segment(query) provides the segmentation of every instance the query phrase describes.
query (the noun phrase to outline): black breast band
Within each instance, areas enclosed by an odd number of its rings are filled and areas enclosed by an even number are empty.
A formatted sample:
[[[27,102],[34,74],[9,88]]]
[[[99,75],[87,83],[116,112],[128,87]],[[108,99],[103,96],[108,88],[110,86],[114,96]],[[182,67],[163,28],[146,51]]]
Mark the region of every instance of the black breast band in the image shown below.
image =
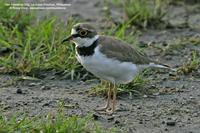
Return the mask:
[[[98,44],[98,38],[97,40],[93,42],[93,44],[87,47],[84,46],[82,47],[77,46],[76,48],[77,52],[80,56],[90,56],[94,54],[94,51]]]

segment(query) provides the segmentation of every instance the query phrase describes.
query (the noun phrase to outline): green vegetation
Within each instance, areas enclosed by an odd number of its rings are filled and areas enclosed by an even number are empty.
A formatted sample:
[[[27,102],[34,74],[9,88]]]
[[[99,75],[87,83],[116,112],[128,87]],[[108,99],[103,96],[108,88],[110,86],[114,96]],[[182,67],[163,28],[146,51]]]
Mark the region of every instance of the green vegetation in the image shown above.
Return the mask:
[[[198,69],[200,65],[200,58],[198,53],[194,51],[193,50],[191,57],[188,61],[188,62],[184,64],[178,69],[178,73],[187,74],[192,72],[198,70]]]
[[[137,28],[150,28],[148,27],[155,28],[164,28],[168,25],[168,21],[166,21],[165,17],[167,13],[167,8],[170,3],[170,1],[168,0],[126,0],[122,1],[118,0],[114,0],[110,1],[111,0],[105,0],[104,3],[104,11],[106,16],[111,22],[123,25],[125,24],[129,24],[130,25],[129,27],[135,26]],[[123,9],[122,11],[124,15],[122,16],[123,20],[117,18],[113,18],[111,11],[111,8],[112,10],[114,5],[117,8]]]
[[[66,73],[70,73],[72,76],[72,78],[76,76],[76,72],[84,71],[80,66],[76,60],[74,54],[75,54],[73,45],[62,45],[61,42],[63,38],[70,34],[71,28],[74,23],[75,23],[72,19],[68,19],[67,23],[61,22],[58,23],[58,19],[54,17],[47,18],[43,20],[34,21],[32,12],[27,13],[21,12],[11,11],[6,7],[1,4],[1,8],[6,12],[1,13],[0,20],[0,49],[9,49],[9,52],[0,57],[0,63],[1,71],[8,72],[12,71],[16,72],[20,72],[22,74],[27,74],[36,70],[41,69],[53,69],[60,70]]]
[[[67,117],[62,114],[61,112],[57,114],[49,114],[45,117],[41,117],[37,116],[38,117],[32,117],[32,118],[25,115],[20,117],[16,115],[9,118],[0,114],[0,133],[11,133],[16,132],[25,133],[29,132],[34,133],[81,133],[112,133],[114,129],[111,129],[105,130],[99,127],[94,121],[91,116],[86,116],[88,117],[81,118],[77,116],[73,116]]]
[[[144,75],[149,71],[146,71],[148,70],[144,71],[136,75],[134,79],[131,83],[123,85],[120,85],[118,89],[120,93],[127,93],[131,96],[141,96],[150,94],[152,90],[148,89],[148,90],[145,89],[145,85],[149,82],[147,79],[146,80]]]
[[[130,24],[134,25],[138,27],[145,28],[150,26],[151,28],[152,26],[154,27],[159,24],[161,23],[163,24],[162,18],[165,16],[165,7],[167,4],[167,2],[166,1],[158,0],[151,1],[143,0],[125,0],[123,4],[124,11],[126,15],[127,19],[126,21],[130,21],[131,20]],[[117,3],[116,1],[112,3]]]
[[[90,115],[83,117],[78,116],[74,115],[70,116],[66,116],[64,110],[70,106],[65,106],[61,100],[58,105],[58,109],[53,112],[51,112],[45,116],[40,116],[40,115],[32,117],[29,116],[25,114],[17,114],[17,113],[7,116],[8,115],[3,115],[3,111],[1,109],[0,112],[0,133],[14,133],[12,132],[29,133],[113,133],[118,130],[114,128],[104,129],[97,124],[94,120],[91,115]]]
[[[134,28],[133,30],[130,24],[130,21],[119,25],[114,25],[108,30],[104,31],[104,34],[107,35],[114,36],[120,39],[125,40],[129,43],[135,47],[137,47],[136,43],[137,44],[138,43],[137,39],[138,35],[137,31]]]
[[[153,93],[157,91],[158,91],[158,90],[154,88],[148,89],[145,88],[145,85],[149,82],[148,79],[145,78],[145,75],[148,74],[148,70],[149,70],[151,69],[146,69],[146,70],[136,75],[134,79],[131,83],[127,84],[122,84],[117,87],[118,91],[118,94],[121,94],[126,93],[130,95],[131,96],[139,96],[148,95]],[[100,94],[105,95],[107,94],[108,87],[109,87],[107,82],[103,81],[102,80],[101,84],[97,85],[98,86],[93,87],[89,93],[89,94],[94,95]]]
[[[106,97],[108,89],[109,85],[109,83],[103,80],[101,80],[101,83],[97,85],[90,89],[89,94],[90,95],[100,95],[98,94],[105,95]]]
[[[198,46],[200,43],[200,41],[199,36],[191,36],[193,37],[189,37],[179,38],[174,41],[170,43],[169,43],[167,47],[163,49],[164,54],[167,55],[172,55],[178,51],[182,50],[184,48],[188,47],[192,45],[194,46]]]

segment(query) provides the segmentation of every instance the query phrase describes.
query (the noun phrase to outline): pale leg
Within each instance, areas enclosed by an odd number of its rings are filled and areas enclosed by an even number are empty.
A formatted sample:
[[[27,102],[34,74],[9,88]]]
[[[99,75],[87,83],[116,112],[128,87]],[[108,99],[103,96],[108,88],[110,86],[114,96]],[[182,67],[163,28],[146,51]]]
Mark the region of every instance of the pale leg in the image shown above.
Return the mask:
[[[111,98],[111,93],[112,87],[110,82],[109,84],[109,88],[107,94],[107,101],[105,106],[103,107],[97,108],[96,111],[107,111],[105,110],[109,109]]]
[[[106,113],[109,114],[113,114],[115,112],[116,108],[116,101],[117,89],[115,84],[113,84],[113,89],[112,87],[113,95],[113,100],[111,108],[107,108]]]

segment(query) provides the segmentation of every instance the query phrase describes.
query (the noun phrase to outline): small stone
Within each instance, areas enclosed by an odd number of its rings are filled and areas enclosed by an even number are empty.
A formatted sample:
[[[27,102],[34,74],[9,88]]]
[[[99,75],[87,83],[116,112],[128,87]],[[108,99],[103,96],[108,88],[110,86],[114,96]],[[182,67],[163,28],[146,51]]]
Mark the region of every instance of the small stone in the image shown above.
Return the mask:
[[[114,117],[112,116],[110,117],[108,117],[107,120],[109,121],[113,121],[114,119]]]
[[[154,96],[156,96],[160,95],[160,92],[156,92],[158,93],[153,93]]]
[[[146,42],[142,41],[137,45],[141,48],[149,47],[148,46],[148,44]]]
[[[48,86],[43,86],[42,85],[41,90],[49,90],[52,89]]]
[[[12,99],[11,96],[6,96],[5,99],[8,100]]]
[[[165,47],[169,45],[168,44],[167,42],[163,42],[162,45],[163,46]]]
[[[176,76],[176,73],[174,72],[169,72],[169,76]]]
[[[147,98],[148,96],[147,95],[143,95],[143,98]]]
[[[114,124],[115,123],[116,124],[120,124],[120,121],[119,120],[115,120]]]
[[[192,99],[196,99],[194,97],[191,96],[188,98]]]
[[[162,77],[161,79],[162,81],[166,81],[168,79],[166,77]]]
[[[43,107],[45,106],[49,106],[51,104],[47,103],[45,103],[44,102]]]
[[[96,2],[94,5],[94,7],[98,7],[101,6],[101,2]]]
[[[141,106],[137,106],[137,109],[141,109]]]
[[[199,116],[198,113],[194,113],[193,116],[194,117],[198,117]]]
[[[3,110],[7,110],[11,108],[10,106],[5,106],[4,105]]]
[[[101,9],[104,11],[108,11],[109,10],[108,6],[105,6]]]
[[[28,86],[31,87],[41,85],[43,83],[39,83],[31,82],[33,83],[29,83]]]
[[[172,58],[172,56],[166,56],[165,59],[167,60],[171,60]]]
[[[93,116],[94,120],[98,120],[99,119],[99,115],[95,114],[93,114]]]
[[[140,119],[139,124],[143,124],[143,121],[141,120]]]
[[[176,122],[172,120],[170,121],[168,121],[166,122],[167,126],[175,126]]]
[[[18,94],[23,94],[22,90],[21,89],[17,89],[16,92]]]

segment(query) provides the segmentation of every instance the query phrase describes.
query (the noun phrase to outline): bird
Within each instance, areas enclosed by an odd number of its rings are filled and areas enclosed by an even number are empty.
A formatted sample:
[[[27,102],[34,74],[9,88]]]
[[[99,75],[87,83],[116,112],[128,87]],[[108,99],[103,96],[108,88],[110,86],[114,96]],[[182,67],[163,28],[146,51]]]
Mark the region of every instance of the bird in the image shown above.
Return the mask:
[[[117,85],[122,84],[126,84],[130,83],[139,72],[141,70],[145,68],[153,67],[157,68],[172,69],[170,66],[162,64],[149,58],[146,54],[142,53],[138,50],[129,44],[124,41],[112,36],[102,35],[98,34],[96,29],[89,23],[76,23],[71,30],[71,34],[67,38],[63,39],[61,43],[68,41],[74,42],[76,49],[76,56],[78,61],[86,70],[90,72],[97,77],[103,80],[108,81],[109,85],[107,92],[107,100],[105,106],[97,108],[95,111],[101,112],[105,112],[107,114],[113,114],[116,110],[116,103]]]

